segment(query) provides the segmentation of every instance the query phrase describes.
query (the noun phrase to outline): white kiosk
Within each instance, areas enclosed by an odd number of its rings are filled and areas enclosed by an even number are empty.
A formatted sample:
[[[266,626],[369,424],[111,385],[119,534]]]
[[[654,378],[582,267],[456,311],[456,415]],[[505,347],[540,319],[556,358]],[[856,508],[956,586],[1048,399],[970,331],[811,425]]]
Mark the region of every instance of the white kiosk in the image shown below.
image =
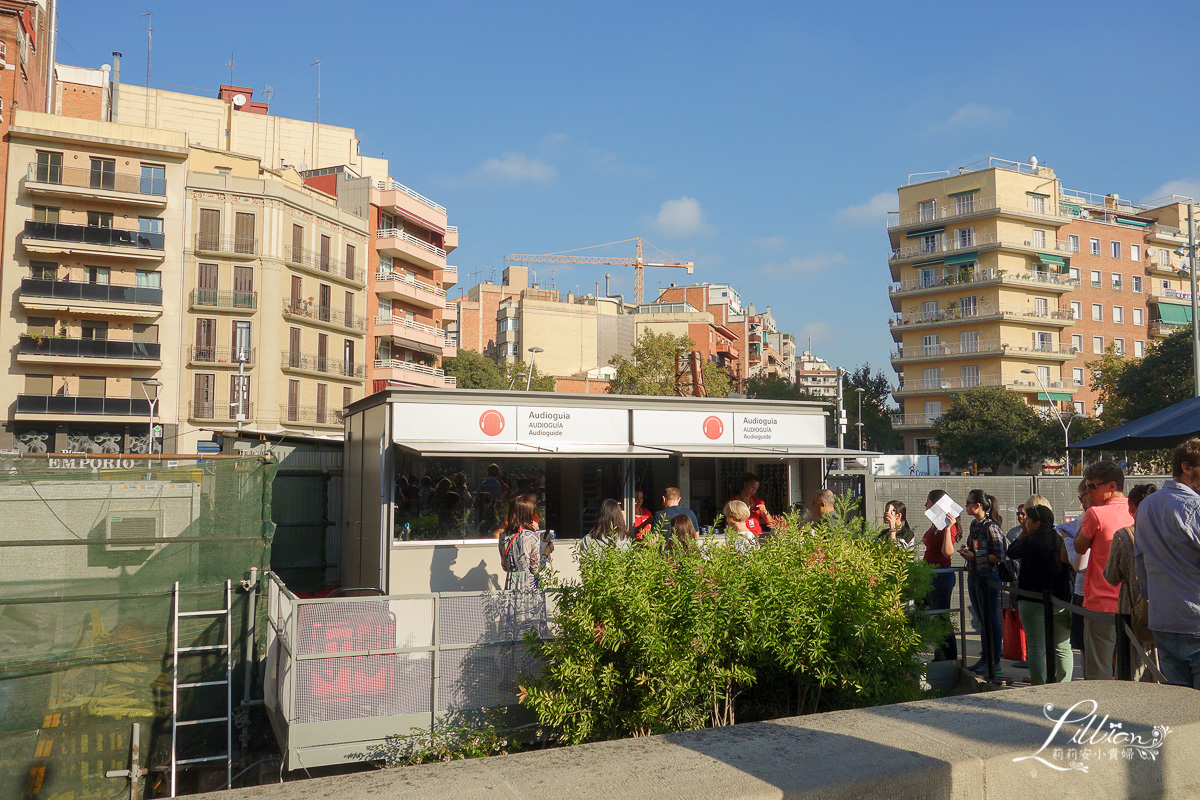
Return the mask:
[[[831,459],[877,455],[825,446],[825,404],[801,402],[397,388],[374,394],[350,406],[345,425],[344,499],[340,540],[340,582],[343,587],[375,587],[389,594],[488,590],[504,586],[495,532],[505,518],[508,497],[523,491],[537,494],[543,529],[556,530],[555,568],[570,575],[575,569],[572,541],[587,533],[602,502],[609,497],[622,503],[631,522],[635,513],[635,496],[641,491],[647,511],[659,510],[663,489],[675,485],[704,527],[710,524],[750,471],[759,476],[760,494],[773,514],[812,497],[826,483]]]

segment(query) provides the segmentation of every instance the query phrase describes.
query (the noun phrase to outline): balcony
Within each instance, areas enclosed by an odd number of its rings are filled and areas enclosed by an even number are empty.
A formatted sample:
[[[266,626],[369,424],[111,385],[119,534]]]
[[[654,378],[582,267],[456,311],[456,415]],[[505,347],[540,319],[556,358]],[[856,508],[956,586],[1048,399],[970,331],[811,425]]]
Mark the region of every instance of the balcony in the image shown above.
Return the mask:
[[[940,417],[940,415],[933,415],[922,413],[914,413],[910,414],[900,413],[893,413],[891,416],[893,428],[897,430],[914,429],[927,429],[932,428]]]
[[[458,267],[449,265],[443,268],[441,281],[443,289],[447,289],[458,284]]]
[[[192,309],[243,311],[253,311],[257,309],[257,292],[251,291],[221,291],[209,289],[195,289],[190,292],[189,302]]]
[[[1062,252],[1070,254],[1072,250],[1067,242],[1048,241],[1041,245],[1035,244],[1034,240],[1025,240],[1014,237],[1002,237],[997,233],[975,234],[970,240],[961,240],[952,235],[950,241],[938,233],[939,241],[933,244],[922,242],[893,249],[889,256],[889,264],[895,264],[926,259],[933,259],[942,254],[994,248],[1013,249],[1031,252]]]
[[[282,299],[284,317],[306,320],[327,327],[361,333],[367,330],[366,317],[359,315],[338,310],[328,306],[322,306],[308,301],[286,297]]]
[[[1078,351],[1074,346],[1058,344],[1036,344],[1032,342],[994,339],[971,342],[947,342],[930,345],[916,345],[909,347],[899,347],[891,353],[891,362],[898,363],[932,360],[939,360],[944,358],[1013,355],[1025,358],[1047,358],[1065,361],[1073,359]]]
[[[1067,393],[1072,394],[1082,388],[1072,380],[1044,381],[1045,390],[1037,380],[1012,379],[1005,382],[1006,388],[1012,391],[1025,393],[1051,391],[1058,393]]]
[[[443,246],[447,253],[451,252],[457,248],[459,243],[458,230],[457,226],[451,226],[447,225],[444,239]]]
[[[400,344],[417,349],[425,350],[443,354],[446,344],[445,334],[440,328],[408,320],[403,317],[395,315],[378,315],[375,322],[374,334],[378,337],[389,337],[397,340]]]
[[[361,267],[347,265],[345,261],[333,258],[326,254],[303,247],[289,245],[284,248],[284,256],[286,263],[292,266],[300,267],[311,273],[318,273],[340,281],[354,284],[361,287],[365,285],[365,270]]]
[[[400,194],[415,201],[429,211],[445,216],[447,212],[446,208],[427,198],[395,180],[389,179],[374,182],[373,187],[381,192]],[[382,198],[388,200],[392,198]]]
[[[162,313],[162,289],[147,287],[26,278],[21,281],[19,292],[21,306],[29,310],[41,310],[104,316],[141,317],[155,317]],[[109,304],[113,304],[113,308],[104,308]]]
[[[165,234],[105,227],[26,220],[22,242],[26,250],[35,253],[133,258],[140,260],[162,260],[164,256]]]
[[[730,359],[740,359],[740,352],[737,347],[729,343],[722,343],[717,346],[716,351]]]
[[[947,325],[973,323],[989,319],[1002,319],[1006,321],[1029,322],[1042,324],[1073,325],[1075,320],[1072,311],[1068,309],[1055,308],[1040,312],[1034,307],[1015,305],[981,304],[965,308],[957,307],[928,312],[915,312],[897,315],[888,321],[893,330],[904,327],[917,328],[938,325]]]
[[[999,212],[1004,214],[1033,217],[1043,220],[1065,224],[1075,217],[1070,210],[1048,199],[1039,205],[1032,202],[1001,202],[1000,198],[971,196],[971,201],[954,202],[933,210],[906,212],[888,212],[887,226],[889,230],[898,230],[923,225],[931,225],[952,220],[957,220]]]
[[[408,262],[431,269],[444,269],[446,265],[447,252],[400,229],[392,228],[377,231],[376,248],[381,253],[400,258]]]
[[[255,259],[259,253],[259,240],[253,237],[235,236],[223,236],[210,233],[201,232],[194,235],[194,253],[244,260]]]
[[[187,358],[189,364],[196,365],[237,368],[239,364],[243,363],[247,366],[252,366],[256,364],[256,348],[235,348],[193,345],[187,348]]]
[[[56,363],[60,360],[77,359],[92,361],[103,359],[118,365],[125,363],[141,366],[160,360],[160,342],[142,342],[84,338],[61,338],[50,336],[32,336],[23,334],[19,339],[18,350],[18,361],[36,363]]]
[[[1190,328],[1190,323],[1172,323],[1160,319],[1151,321],[1149,327],[1149,331],[1152,336],[1168,336],[1177,331]]]
[[[219,403],[215,402],[207,403],[193,401],[188,403],[188,419],[195,420],[235,421],[239,410],[237,403]],[[246,401],[241,403],[241,411],[245,419],[254,419],[254,403]]]
[[[441,355],[443,360],[456,357],[458,348],[457,339],[449,336],[445,338]]]
[[[981,386],[1000,386],[1005,385],[1000,375],[981,375],[974,378],[956,378],[920,379],[904,380],[893,392],[895,396],[922,394],[943,394],[949,391],[966,389]]]
[[[303,423],[317,425],[342,426],[345,415],[344,410],[317,406],[303,406],[284,404],[279,405],[279,422]]]
[[[373,376],[376,380],[385,380],[392,381],[399,385],[411,385],[441,388],[454,385],[454,378],[447,378],[442,369],[426,366],[422,364],[395,359],[380,359],[375,361]]]
[[[889,295],[900,296],[939,292],[947,287],[967,285],[976,286],[1001,283],[1011,285],[1030,285],[1038,288],[1065,291],[1073,291],[1078,285],[1078,281],[1067,276],[1038,270],[1021,273],[1012,273],[1006,270],[989,269],[976,270],[964,275],[947,275],[929,279],[915,279],[893,283],[889,287]]]
[[[101,199],[108,203],[115,203],[162,208],[167,204],[165,177],[153,177],[130,173],[118,173],[94,171],[88,168],[41,165],[31,161],[27,167],[25,190],[31,194],[66,197]]]
[[[150,407],[146,398],[95,397],[19,394],[17,398],[16,415],[79,415],[137,417],[149,417]]]
[[[376,278],[376,292],[381,296],[399,299],[427,309],[442,309],[447,306],[445,290],[404,274],[395,272],[380,272]]]
[[[339,358],[323,357],[285,349],[281,353],[280,367],[288,371],[305,372],[320,375],[332,375],[338,377],[357,379],[364,379],[364,365],[360,363],[351,363]]]

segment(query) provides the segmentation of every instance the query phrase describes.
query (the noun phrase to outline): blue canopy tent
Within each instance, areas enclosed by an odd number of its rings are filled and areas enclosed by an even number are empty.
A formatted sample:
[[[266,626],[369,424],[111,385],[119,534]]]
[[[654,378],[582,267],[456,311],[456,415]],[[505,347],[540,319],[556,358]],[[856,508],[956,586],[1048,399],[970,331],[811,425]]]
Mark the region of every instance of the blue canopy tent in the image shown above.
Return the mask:
[[[1125,449],[1132,450],[1174,447],[1191,436],[1200,436],[1200,398],[1193,397],[1113,429],[1088,438],[1080,442],[1070,444],[1074,448],[1095,448],[1112,450]]]

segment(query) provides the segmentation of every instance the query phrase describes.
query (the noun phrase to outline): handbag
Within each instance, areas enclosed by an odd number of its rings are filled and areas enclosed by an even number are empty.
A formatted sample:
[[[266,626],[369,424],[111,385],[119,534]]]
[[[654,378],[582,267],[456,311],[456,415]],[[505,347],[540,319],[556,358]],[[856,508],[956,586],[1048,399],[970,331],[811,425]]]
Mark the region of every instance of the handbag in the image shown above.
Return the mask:
[[[1020,661],[1027,660],[1025,633],[1017,609],[1002,609],[1002,654],[1005,659]]]
[[[1019,563],[1014,559],[1005,557],[998,565],[998,571],[999,579],[1005,583],[1016,583],[1019,577]]]

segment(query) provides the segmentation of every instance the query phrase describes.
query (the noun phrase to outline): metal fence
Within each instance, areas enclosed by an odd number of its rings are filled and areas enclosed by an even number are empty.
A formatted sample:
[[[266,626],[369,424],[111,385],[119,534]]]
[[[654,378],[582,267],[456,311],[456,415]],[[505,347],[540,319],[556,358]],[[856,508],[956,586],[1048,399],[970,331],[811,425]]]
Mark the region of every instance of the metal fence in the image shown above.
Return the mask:
[[[265,702],[289,769],[378,759],[385,737],[477,717],[483,710],[515,705],[519,673],[536,669],[523,640],[528,629],[548,636],[547,606],[545,593],[481,592],[369,597],[300,599],[275,576],[268,574],[268,626]]]

